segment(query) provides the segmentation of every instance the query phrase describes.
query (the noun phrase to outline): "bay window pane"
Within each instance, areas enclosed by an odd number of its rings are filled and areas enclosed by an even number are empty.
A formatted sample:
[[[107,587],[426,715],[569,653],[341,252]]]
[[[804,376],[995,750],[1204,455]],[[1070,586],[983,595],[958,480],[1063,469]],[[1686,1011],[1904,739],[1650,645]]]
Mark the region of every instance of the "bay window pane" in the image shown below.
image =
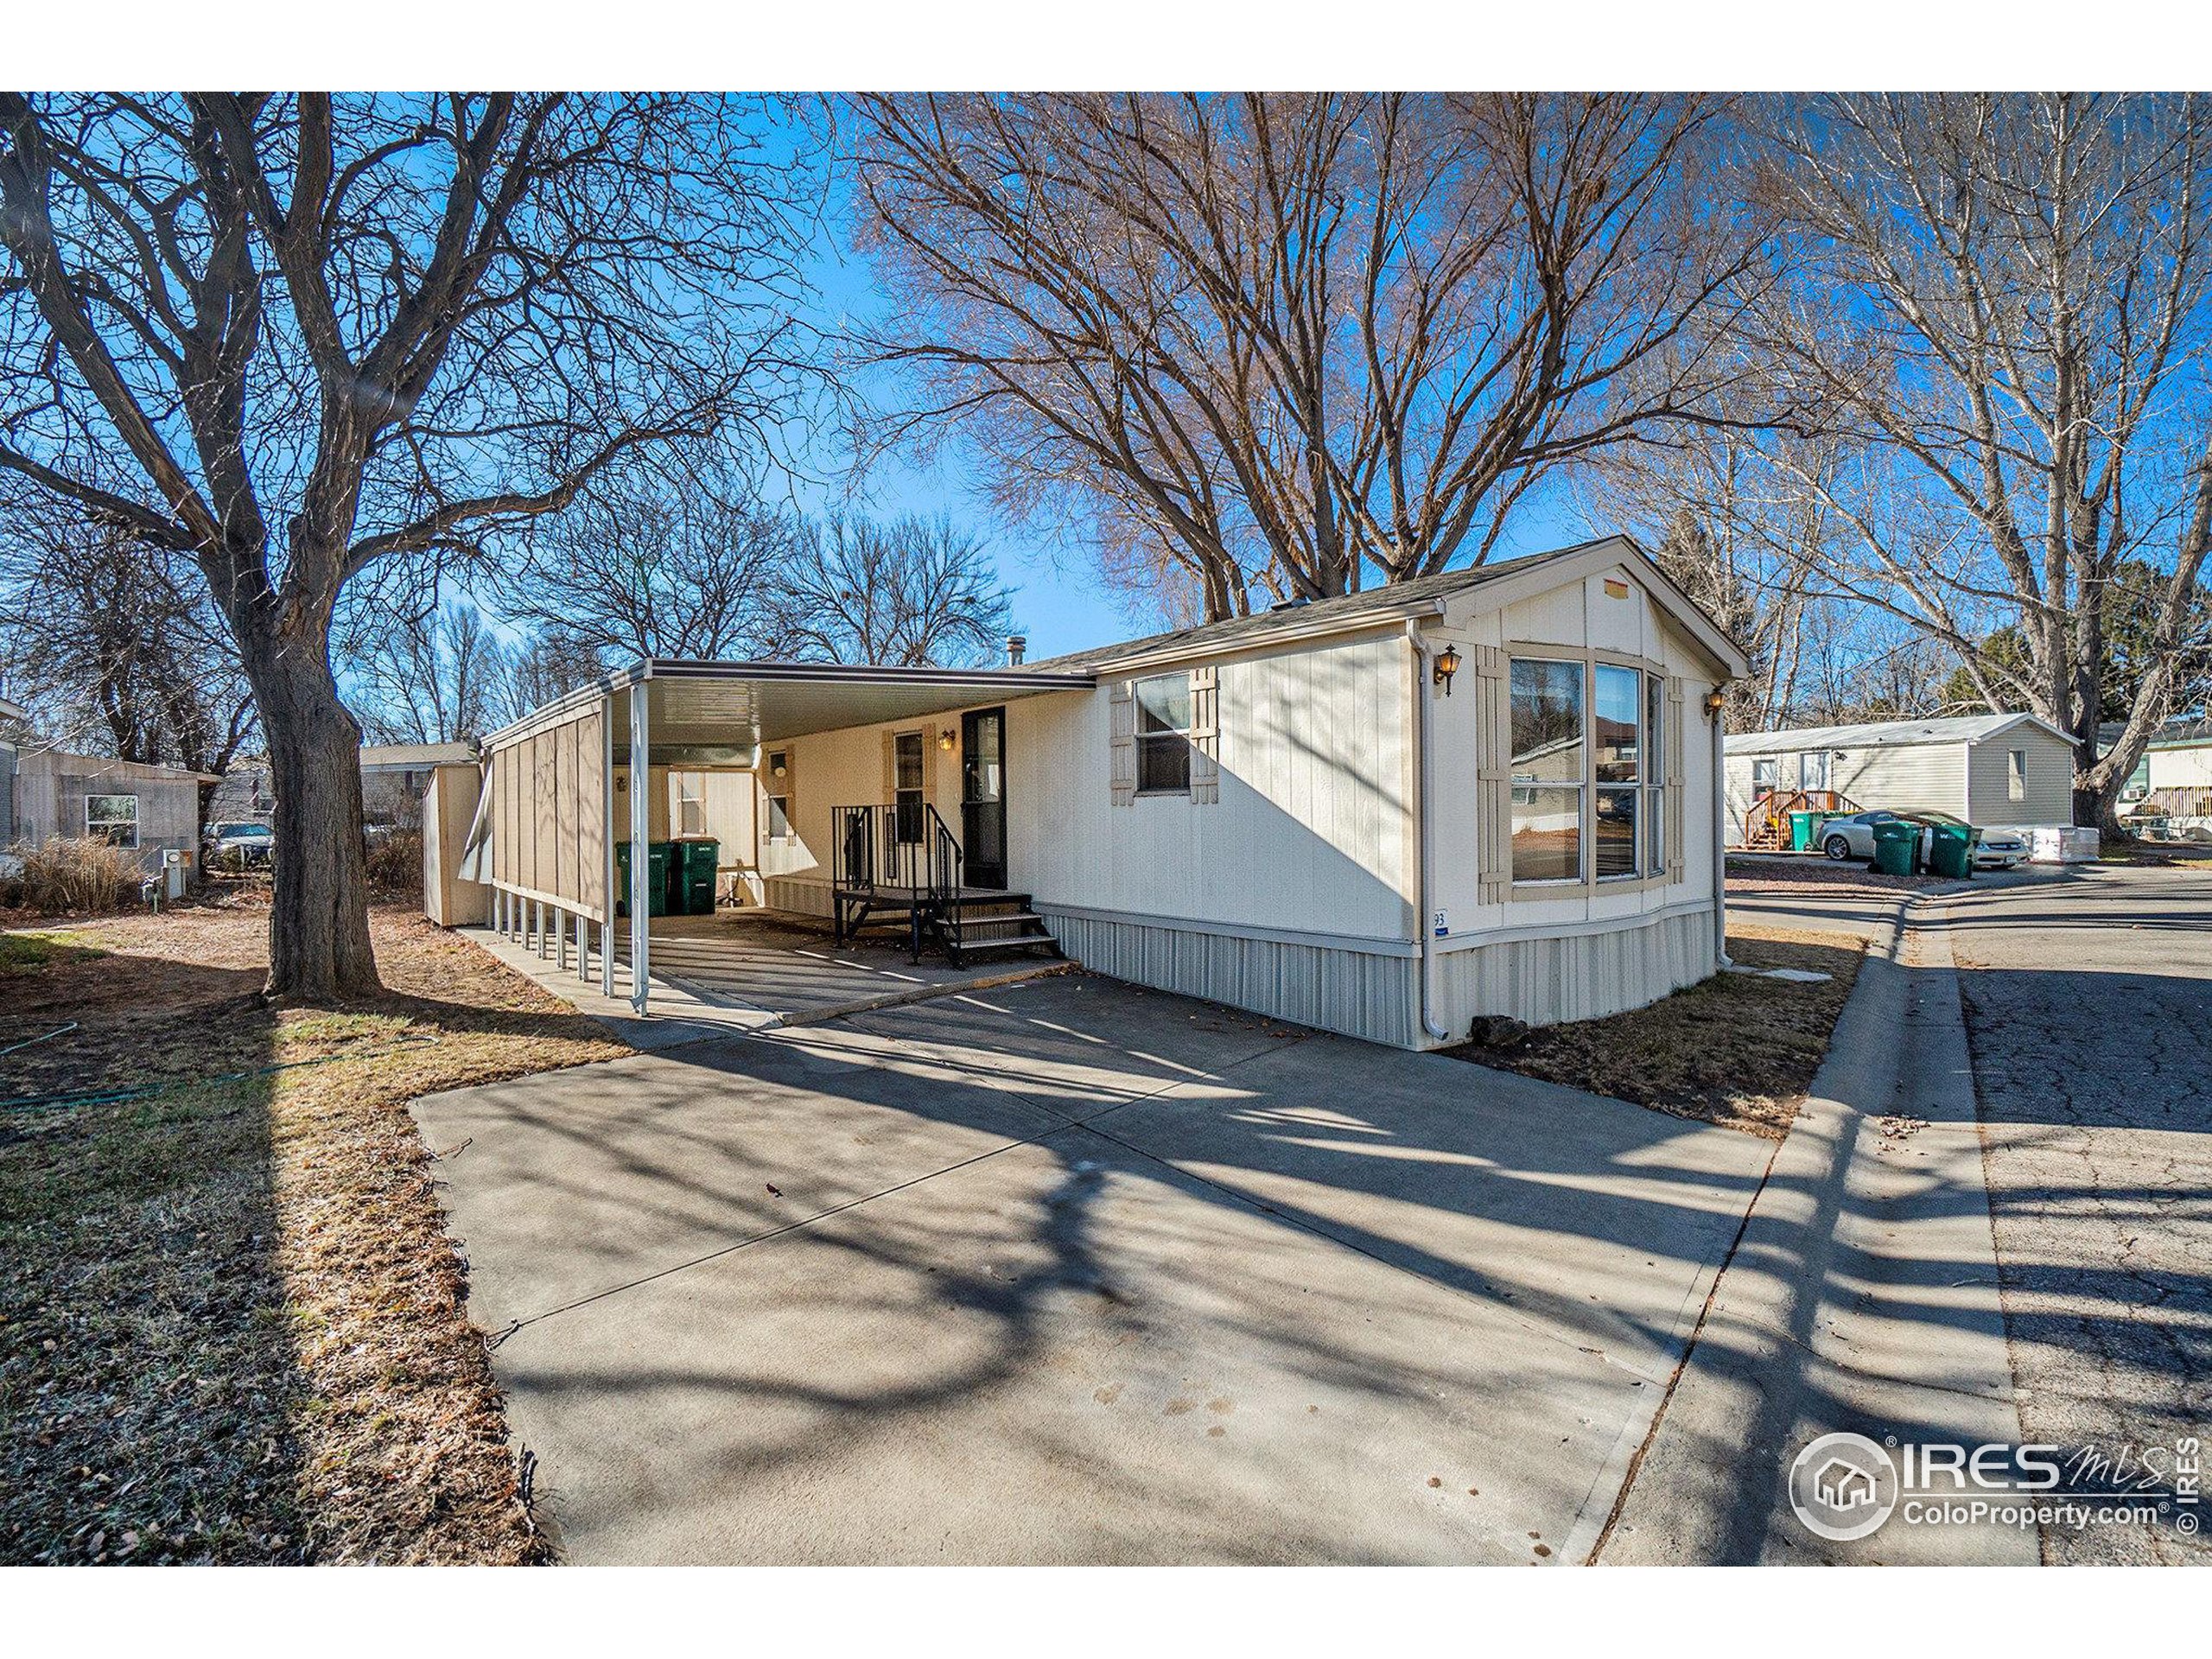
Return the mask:
[[[1600,663],[1594,671],[1596,721],[1596,778],[1599,783],[1633,783],[1640,781],[1640,721],[1643,677],[1637,670]]]
[[[1657,676],[1648,676],[1646,679],[1646,715],[1643,749],[1643,756],[1646,783],[1656,785],[1663,783],[1667,761],[1663,750],[1664,711],[1666,702],[1664,681]]]
[[[1579,881],[1581,877],[1582,788],[1516,785],[1512,791],[1511,863],[1515,881]]]
[[[1648,855],[1645,870],[1654,876],[1662,874],[1666,865],[1666,850],[1664,842],[1664,796],[1662,789],[1656,787],[1647,790],[1645,801]]]
[[[1580,663],[1516,658],[1510,667],[1512,776],[1516,784],[1580,784],[1584,777],[1583,728],[1583,671]]]
[[[1599,878],[1630,876],[1637,874],[1638,808],[1642,791],[1635,787],[1602,787],[1598,788],[1595,837],[1596,874]]]

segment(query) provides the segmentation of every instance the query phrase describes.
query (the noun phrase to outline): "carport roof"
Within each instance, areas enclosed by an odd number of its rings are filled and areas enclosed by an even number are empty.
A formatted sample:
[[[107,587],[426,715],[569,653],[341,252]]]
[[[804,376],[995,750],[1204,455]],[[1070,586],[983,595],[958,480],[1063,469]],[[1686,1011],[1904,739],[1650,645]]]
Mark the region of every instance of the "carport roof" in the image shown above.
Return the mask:
[[[678,661],[654,659],[637,663],[548,705],[486,740],[487,749],[511,742],[538,728],[568,717],[601,697],[643,683],[648,689],[648,734],[653,764],[748,765],[754,747],[822,731],[913,718],[1052,691],[1090,689],[1096,682],[1091,674],[1016,669],[893,667],[788,663]],[[613,698],[613,739],[619,747],[629,742],[628,698]]]

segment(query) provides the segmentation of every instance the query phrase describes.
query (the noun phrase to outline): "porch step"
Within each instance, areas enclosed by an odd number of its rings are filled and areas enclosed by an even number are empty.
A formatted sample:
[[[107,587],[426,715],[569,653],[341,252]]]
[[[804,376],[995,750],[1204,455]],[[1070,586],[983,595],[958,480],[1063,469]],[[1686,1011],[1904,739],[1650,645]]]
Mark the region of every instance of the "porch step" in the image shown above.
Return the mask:
[[[1043,947],[1058,953],[1057,941],[1048,933],[1038,932],[997,938],[960,940],[958,946],[958,958],[963,961],[981,953]]]
[[[1037,924],[1041,927],[1046,921],[1044,917],[1030,911],[976,912],[973,906],[969,906],[950,925],[961,931],[982,926],[997,926],[1015,924]]]

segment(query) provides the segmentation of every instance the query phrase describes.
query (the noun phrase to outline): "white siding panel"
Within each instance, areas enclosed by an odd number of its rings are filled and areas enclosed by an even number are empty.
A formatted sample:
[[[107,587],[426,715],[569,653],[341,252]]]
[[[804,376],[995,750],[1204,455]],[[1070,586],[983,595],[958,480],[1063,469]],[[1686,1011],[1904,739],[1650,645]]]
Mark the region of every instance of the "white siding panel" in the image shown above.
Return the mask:
[[[1967,762],[1970,809],[1963,814],[1977,826],[2063,824],[2072,823],[2072,750],[2065,741],[2037,727],[2024,725],[1990,738],[1971,748]],[[2008,784],[2009,751],[2025,751],[2024,798],[2012,800]]]
[[[1046,904],[1243,927],[1308,931],[1357,938],[1409,938],[1413,879],[1407,833],[1410,653],[1402,636],[1385,635],[1227,661],[1219,664],[1219,802],[1203,806],[1183,796],[1145,796],[1122,808],[1110,804],[1109,690],[1020,700],[1008,705],[1010,883]]]

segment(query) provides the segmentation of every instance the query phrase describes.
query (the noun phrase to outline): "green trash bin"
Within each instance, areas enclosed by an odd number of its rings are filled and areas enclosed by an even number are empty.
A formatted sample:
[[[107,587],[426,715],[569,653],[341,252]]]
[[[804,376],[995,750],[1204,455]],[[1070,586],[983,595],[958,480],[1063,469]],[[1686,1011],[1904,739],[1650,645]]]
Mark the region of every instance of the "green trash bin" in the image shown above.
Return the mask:
[[[712,915],[715,906],[715,883],[719,854],[719,842],[710,838],[688,838],[673,843],[671,873],[670,912],[674,914]]]
[[[1914,874],[1916,848],[1923,827],[1909,820],[1895,819],[1878,822],[1872,827],[1874,844],[1872,868],[1882,873],[1901,876]]]
[[[648,850],[647,888],[649,898],[649,918],[668,914],[670,842],[651,842]],[[632,843],[625,842],[617,844],[619,895],[617,904],[617,915],[628,916]]]
[[[1815,836],[1823,815],[1810,811],[1793,811],[1789,814],[1791,826],[1790,850],[1801,852],[1811,850],[1816,846]]]
[[[1931,863],[1935,874],[1948,879],[1970,879],[1973,873],[1972,849],[1980,834],[1971,824],[1939,823],[1933,825],[1934,840],[1931,850]]]

